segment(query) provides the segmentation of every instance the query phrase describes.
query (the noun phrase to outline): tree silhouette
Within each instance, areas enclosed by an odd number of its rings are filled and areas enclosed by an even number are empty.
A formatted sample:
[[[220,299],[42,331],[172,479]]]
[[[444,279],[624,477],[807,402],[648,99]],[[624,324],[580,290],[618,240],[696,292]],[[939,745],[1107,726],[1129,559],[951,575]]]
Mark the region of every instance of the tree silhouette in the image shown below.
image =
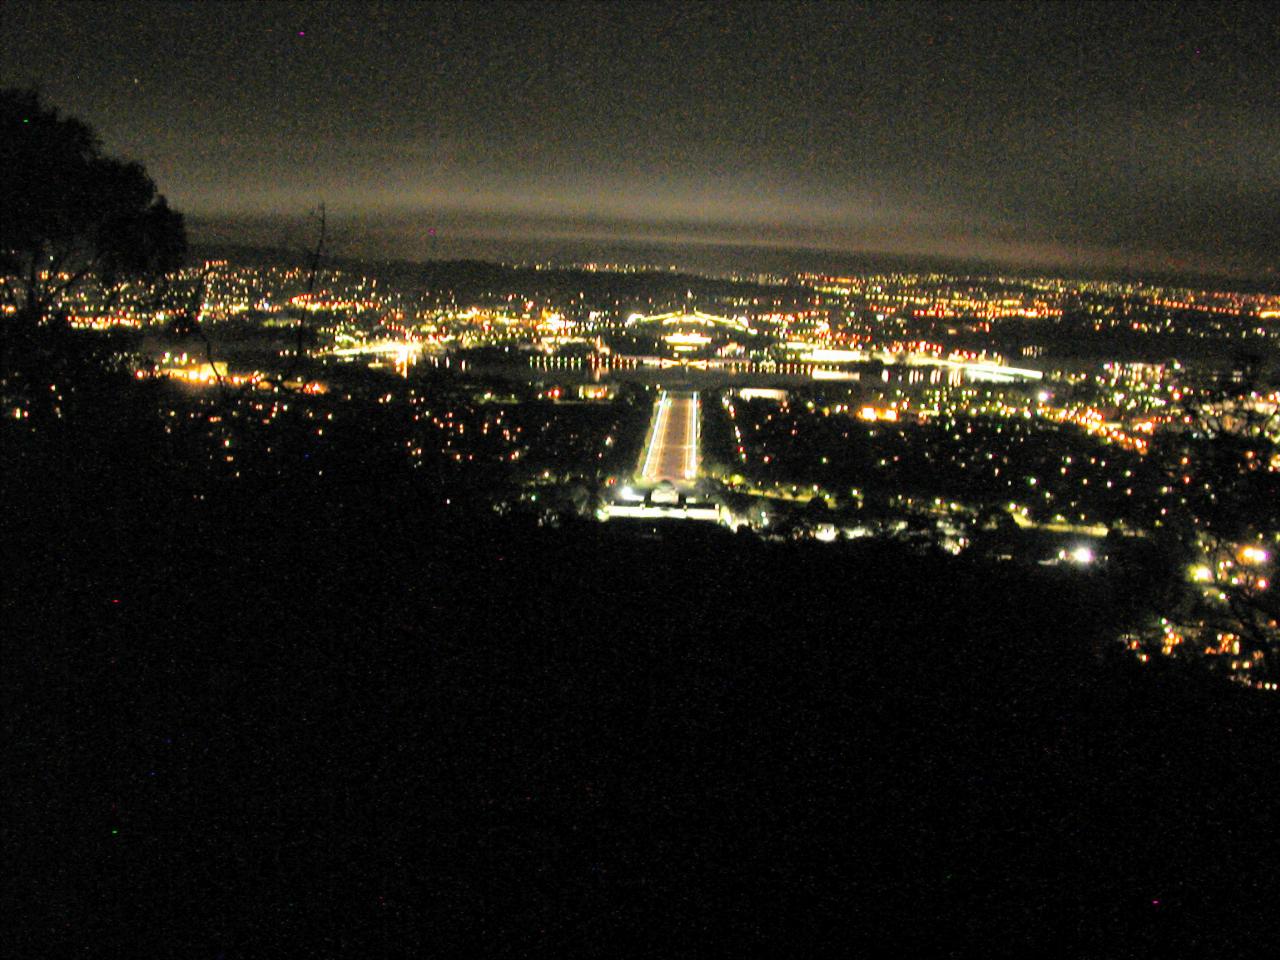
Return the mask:
[[[160,277],[179,265],[186,244],[182,216],[170,209],[141,165],[104,156],[90,127],[43,104],[36,91],[0,90],[0,396],[27,417],[63,419],[91,391],[132,373],[119,362],[123,351],[108,338],[70,335],[67,320],[79,303],[87,301],[99,310],[115,302],[129,280]],[[146,303],[164,284],[147,288]]]
[[[183,217],[170,208],[140,164],[104,156],[97,138],[86,124],[42,104],[38,93],[31,90],[0,90],[0,277],[8,311],[19,326],[34,326],[65,314],[69,295],[84,285],[95,282],[109,295],[126,278],[162,274],[179,266],[185,248]]]

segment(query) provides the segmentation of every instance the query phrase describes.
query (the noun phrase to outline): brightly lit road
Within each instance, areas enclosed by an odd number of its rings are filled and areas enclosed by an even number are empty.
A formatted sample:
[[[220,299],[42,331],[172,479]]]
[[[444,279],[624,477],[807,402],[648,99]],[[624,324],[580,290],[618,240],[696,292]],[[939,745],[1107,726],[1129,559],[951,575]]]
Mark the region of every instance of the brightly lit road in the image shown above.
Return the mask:
[[[664,392],[655,405],[648,443],[640,461],[640,481],[653,484],[665,480],[680,484],[692,482],[697,477],[699,462],[699,402],[697,393],[680,393]]]

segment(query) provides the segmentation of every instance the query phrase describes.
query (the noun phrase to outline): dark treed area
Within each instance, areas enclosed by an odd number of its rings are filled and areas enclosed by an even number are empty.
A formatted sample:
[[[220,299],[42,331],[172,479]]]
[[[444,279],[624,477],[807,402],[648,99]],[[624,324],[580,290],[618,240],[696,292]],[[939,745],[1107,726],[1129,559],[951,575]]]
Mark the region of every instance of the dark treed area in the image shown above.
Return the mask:
[[[885,546],[840,551],[743,543],[726,534],[641,541],[576,525],[553,532],[414,509],[423,491],[388,483],[320,494],[283,486],[270,497],[212,496],[194,507],[178,499],[184,477],[110,468],[72,437],[57,468],[41,475],[7,473],[5,616],[11,903],[4,934],[11,957],[109,947],[148,956],[448,952],[735,952],[765,946],[823,956],[863,945],[909,951],[1063,943],[1088,954],[1145,955],[1160,947],[1248,946],[1274,895],[1276,720],[1273,706],[1175,669],[1139,672],[1109,646],[1128,599],[1101,579],[1076,582]]]
[[[1272,154],[1235,136],[1263,105],[1230,92],[1276,33],[1257,8],[870,6],[261,6],[226,33],[195,5],[20,4],[3,37],[5,84],[48,78],[47,89],[0,88],[0,705],[4,734],[0,957],[756,956],[1202,956],[1265,951],[1277,898],[1280,637],[1272,572],[1280,539],[1275,316],[1265,270],[1247,291],[893,269],[703,275],[647,263],[502,263],[343,241],[320,204],[291,250],[254,248],[260,236],[200,237],[185,217],[302,216],[317,185],[333,188],[463,122],[440,186],[408,198],[422,209],[471,185],[470,204],[521,215],[548,182],[504,156],[545,160],[575,103],[590,117],[581,146],[550,169],[622,219],[665,219],[634,190],[669,179],[675,198],[700,196],[699,223],[816,222],[823,200],[850,187],[837,154],[866,158],[852,120],[886,115],[879,180],[890,222],[927,199],[924,232],[970,205],[996,214],[923,253],[1020,252],[1122,267],[1130,256],[1173,269],[1232,269],[1270,257],[1275,238],[1225,219],[1264,208]],[[1159,173],[1182,191],[1158,229],[1138,139],[1099,143],[1083,167],[1052,158],[1091,105],[1116,122],[1126,79],[1147,106],[1173,90],[1177,64],[1204,56],[1168,115],[1144,114],[1134,130],[1235,103]],[[673,126],[669,170],[629,160],[607,177],[598,163],[650,115]],[[518,125],[484,165],[515,96],[495,76],[510,67],[542,119]],[[687,182],[703,175],[750,197],[760,181],[793,198],[754,206]],[[731,75],[719,111],[703,96],[683,115],[677,95]],[[269,136],[239,139],[243,103],[263,104]],[[972,131],[999,119],[1020,131],[975,149]],[[646,50],[686,79],[635,78]],[[242,36],[237,69],[195,67]],[[375,218],[396,184],[380,180],[360,215]],[[423,86],[389,89],[411,53]],[[871,232],[898,253],[921,253],[916,238]],[[1232,187],[1221,171],[1233,157],[1253,164]],[[413,109],[428,93],[440,99],[433,126]],[[307,142],[310,174],[284,176]],[[897,193],[908,173],[939,190]],[[751,116],[758,150],[736,153]],[[859,95],[837,81],[872,76]]]

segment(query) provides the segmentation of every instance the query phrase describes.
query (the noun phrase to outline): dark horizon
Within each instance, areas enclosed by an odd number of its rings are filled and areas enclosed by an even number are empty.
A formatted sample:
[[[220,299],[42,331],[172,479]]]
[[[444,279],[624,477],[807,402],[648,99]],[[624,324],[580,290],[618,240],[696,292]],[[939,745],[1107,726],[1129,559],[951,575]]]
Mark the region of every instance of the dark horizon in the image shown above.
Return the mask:
[[[710,276],[743,276],[811,273],[828,275],[888,272],[933,272],[973,276],[1052,277],[1064,280],[1116,281],[1201,288],[1216,287],[1243,292],[1274,292],[1280,290],[1280,278],[1274,275],[1236,274],[1125,262],[1107,264],[1033,263],[925,253],[846,250],[797,245],[736,243],[712,238],[665,241],[650,238],[538,234],[517,237],[441,232],[431,235],[426,227],[402,242],[389,242],[372,229],[357,233],[359,225],[350,218],[334,217],[330,211],[325,261],[337,268],[375,268],[381,265],[415,265],[468,261],[518,267],[536,264],[568,269],[584,265],[647,269]],[[317,237],[316,219],[312,215],[216,221],[199,217],[189,219],[192,259],[226,259],[245,264],[304,263]]]
[[[236,7],[216,4],[64,4],[8,3],[0,86],[38,85],[49,102],[98,129],[108,152],[140,159],[175,207],[199,224],[237,225],[249,243],[254,223],[301,216],[321,202],[347,223],[352,256],[429,260],[436,246],[559,242],[723,245],[982,261],[1013,265],[1274,279],[1280,167],[1280,112],[1275,109],[1280,23],[1265,6],[1059,5],[958,7],[933,5],[484,5],[412,7],[325,3]]]

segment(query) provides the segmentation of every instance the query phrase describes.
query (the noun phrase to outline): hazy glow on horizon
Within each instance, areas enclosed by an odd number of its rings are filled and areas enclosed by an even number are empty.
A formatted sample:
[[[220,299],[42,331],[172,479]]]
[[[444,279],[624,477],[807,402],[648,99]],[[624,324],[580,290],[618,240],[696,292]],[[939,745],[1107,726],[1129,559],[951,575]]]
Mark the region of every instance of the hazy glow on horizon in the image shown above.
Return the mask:
[[[511,4],[390,8],[334,3],[264,4],[249,19],[204,4],[70,5],[17,1],[7,3],[0,85],[39,83],[49,101],[95,126],[108,150],[142,160],[174,205],[217,234],[302,214],[322,201],[354,231],[352,252],[428,256],[421,234],[430,223],[454,239],[535,238],[764,246],[939,255],[1041,263],[1264,270],[1280,261],[1273,186],[1280,181],[1280,72],[1265,46],[1275,29],[1265,7],[892,5],[863,8],[784,6]]]

